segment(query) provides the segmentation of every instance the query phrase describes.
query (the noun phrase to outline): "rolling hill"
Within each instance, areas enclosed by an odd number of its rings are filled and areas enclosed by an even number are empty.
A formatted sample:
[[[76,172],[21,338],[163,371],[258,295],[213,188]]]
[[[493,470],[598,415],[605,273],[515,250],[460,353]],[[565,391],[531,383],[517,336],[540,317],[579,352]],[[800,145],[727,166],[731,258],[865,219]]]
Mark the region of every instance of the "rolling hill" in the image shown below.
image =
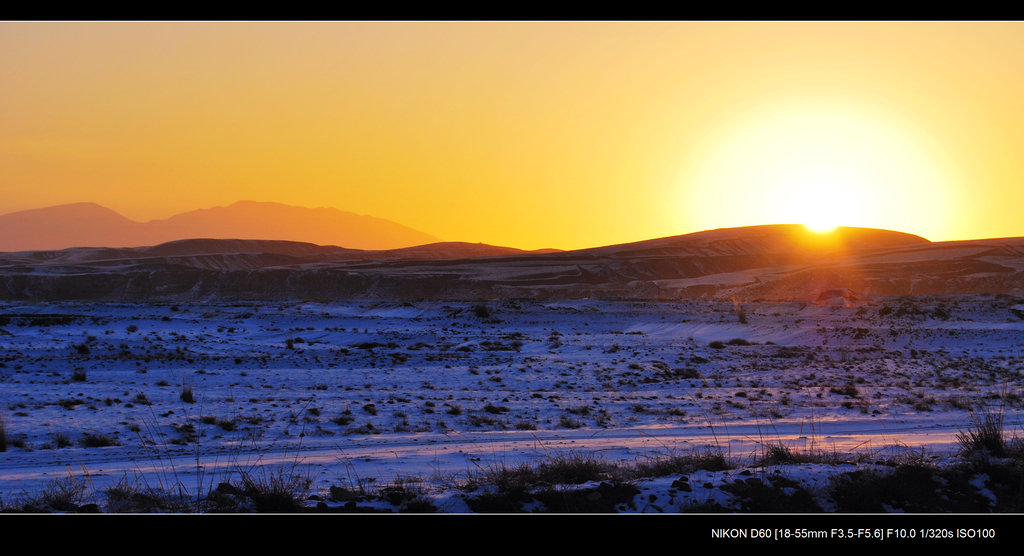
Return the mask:
[[[390,250],[363,250],[292,241],[191,239],[138,248],[88,248],[0,253],[0,298],[11,300],[174,300],[223,298],[232,299],[425,299],[584,298],[666,300],[699,297],[750,300],[799,300],[812,303],[849,304],[871,296],[976,293],[1024,295],[1024,237],[935,243],[907,233],[861,228],[840,228],[830,234],[815,234],[796,224],[722,229],[638,242],[571,251],[529,251],[479,244],[443,242]]]

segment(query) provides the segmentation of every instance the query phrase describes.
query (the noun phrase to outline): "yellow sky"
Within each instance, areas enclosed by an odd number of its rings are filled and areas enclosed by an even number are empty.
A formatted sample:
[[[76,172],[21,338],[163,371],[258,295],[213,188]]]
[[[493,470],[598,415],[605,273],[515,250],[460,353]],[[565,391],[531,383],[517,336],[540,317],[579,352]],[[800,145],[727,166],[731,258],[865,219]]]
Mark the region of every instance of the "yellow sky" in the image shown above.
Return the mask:
[[[891,228],[940,240],[1024,235],[1024,23],[802,23],[572,23],[450,23],[0,22],[0,213],[80,201],[94,201],[140,221],[247,199],[313,207],[326,206],[390,219],[442,238],[531,248],[579,248],[667,236],[720,227],[795,222]]]

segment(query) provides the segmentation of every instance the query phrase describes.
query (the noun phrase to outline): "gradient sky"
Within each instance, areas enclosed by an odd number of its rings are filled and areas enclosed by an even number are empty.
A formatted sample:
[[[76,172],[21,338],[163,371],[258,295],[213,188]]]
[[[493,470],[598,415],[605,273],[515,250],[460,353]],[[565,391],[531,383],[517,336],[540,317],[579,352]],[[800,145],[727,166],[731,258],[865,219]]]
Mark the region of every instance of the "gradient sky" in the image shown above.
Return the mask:
[[[442,238],[529,248],[583,248],[734,226],[779,223],[881,227],[944,240],[1024,235],[1024,23],[830,22],[448,23],[0,22],[0,213],[81,201],[97,202],[140,222],[245,199],[340,209],[387,218]]]

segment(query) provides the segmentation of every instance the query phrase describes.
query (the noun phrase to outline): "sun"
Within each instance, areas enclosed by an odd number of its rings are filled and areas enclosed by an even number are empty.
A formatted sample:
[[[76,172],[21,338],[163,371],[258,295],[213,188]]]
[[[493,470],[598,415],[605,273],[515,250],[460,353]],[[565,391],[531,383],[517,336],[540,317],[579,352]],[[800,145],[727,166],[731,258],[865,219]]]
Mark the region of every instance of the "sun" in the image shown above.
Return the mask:
[[[809,230],[819,233],[831,232],[840,225],[858,224],[867,212],[863,185],[865,178],[851,166],[825,162],[805,162],[786,169],[766,179],[766,191],[772,193],[763,198],[764,206],[770,207],[782,223],[803,223]]]
[[[838,226],[838,225],[825,222],[807,222],[803,225],[812,232],[822,234],[831,232],[835,230]]]
[[[950,213],[947,178],[938,171],[941,159],[924,147],[928,142],[920,139],[899,117],[877,108],[852,103],[807,101],[765,105],[736,115],[735,119],[726,123],[687,159],[694,165],[685,178],[688,188],[684,203],[696,229],[764,224],[803,224],[811,231],[825,233],[841,226],[910,230],[923,229],[927,223]]]

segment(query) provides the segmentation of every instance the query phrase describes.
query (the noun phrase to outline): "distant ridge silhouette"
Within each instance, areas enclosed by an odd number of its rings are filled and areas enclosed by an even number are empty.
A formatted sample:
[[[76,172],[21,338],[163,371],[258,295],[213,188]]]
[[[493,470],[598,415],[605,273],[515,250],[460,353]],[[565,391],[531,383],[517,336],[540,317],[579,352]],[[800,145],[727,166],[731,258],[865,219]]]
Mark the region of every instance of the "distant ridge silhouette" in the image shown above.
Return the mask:
[[[329,208],[306,208],[270,202],[240,201],[228,206],[194,210],[163,219],[140,223],[124,217],[112,210],[93,203],[76,203],[23,211],[0,215],[0,251],[53,250],[74,247],[131,247],[155,245],[175,240],[195,238],[285,240],[337,246],[354,249],[392,249],[438,242],[438,238],[392,221]]]
[[[984,294],[1004,295],[998,303],[1014,308],[1024,300],[1024,237],[935,243],[911,234],[885,230],[843,227],[826,234],[816,234],[799,225],[771,225],[723,229],[574,251],[526,250],[459,242],[437,242],[408,248],[365,250],[270,239],[187,239],[146,247],[122,248],[101,247],[0,253],[0,299],[133,301],[225,299],[262,300],[455,300],[578,299],[677,300],[689,298],[759,301],[797,301],[808,304],[852,307],[878,296]]]

